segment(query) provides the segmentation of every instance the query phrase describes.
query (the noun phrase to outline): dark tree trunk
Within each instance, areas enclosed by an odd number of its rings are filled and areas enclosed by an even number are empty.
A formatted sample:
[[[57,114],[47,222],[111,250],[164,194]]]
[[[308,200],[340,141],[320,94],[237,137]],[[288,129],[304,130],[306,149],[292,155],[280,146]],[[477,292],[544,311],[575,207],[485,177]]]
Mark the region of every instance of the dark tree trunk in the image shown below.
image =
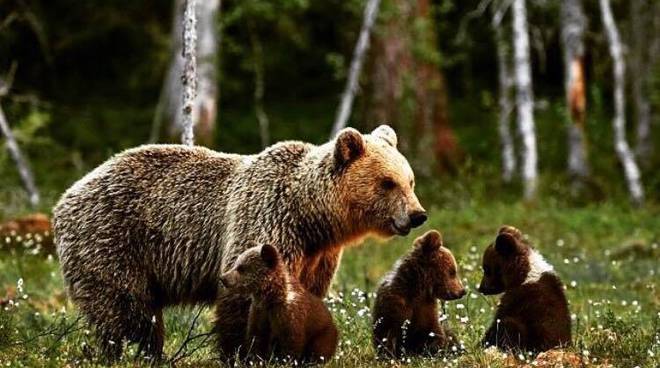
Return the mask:
[[[393,0],[387,4],[393,12],[375,38],[372,72],[371,114],[377,122],[388,122],[396,126],[399,132],[401,149],[405,152],[415,152],[413,163],[422,175],[430,175],[436,169],[443,171],[455,169],[459,154],[458,144],[449,121],[448,102],[445,79],[437,60],[437,38],[429,0],[419,0],[412,2],[401,0]],[[414,47],[422,47],[434,56],[423,55],[413,52]]]
[[[561,36],[564,58],[565,82],[565,90],[568,115],[568,144],[569,148],[568,167],[569,174],[573,180],[573,186],[577,189],[582,186],[584,180],[589,174],[589,167],[587,159],[587,145],[585,131],[586,103],[586,90],[584,74],[584,35],[586,27],[586,21],[581,0],[563,0],[561,10],[561,17],[562,23]]]

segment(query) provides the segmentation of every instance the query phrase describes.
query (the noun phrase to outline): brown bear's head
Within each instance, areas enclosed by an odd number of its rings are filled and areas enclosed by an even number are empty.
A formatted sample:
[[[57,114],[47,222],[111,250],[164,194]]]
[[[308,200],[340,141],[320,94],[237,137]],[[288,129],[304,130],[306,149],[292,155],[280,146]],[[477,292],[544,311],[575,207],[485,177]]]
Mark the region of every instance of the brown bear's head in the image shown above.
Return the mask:
[[[533,249],[524,241],[522,233],[517,228],[510,226],[502,226],[499,231],[495,241],[488,246],[483,256],[483,277],[478,290],[485,295],[498,294],[525,283],[537,281],[544,272],[552,272],[552,268],[537,251]]]
[[[369,134],[364,135],[352,128],[346,128],[339,132],[334,143],[334,164],[340,173],[339,184],[340,201],[346,210],[348,221],[361,230],[367,230],[384,236],[405,235],[413,228],[421,225],[427,218],[426,213],[414,192],[414,174],[407,160],[397,149],[397,136],[389,126],[381,125]]]
[[[232,268],[220,277],[220,281],[225,287],[248,293],[261,290],[265,287],[272,286],[272,282],[284,278],[284,270],[279,252],[273,245],[266,244],[259,246],[253,246],[242,253],[235,262]]]
[[[421,277],[423,285],[415,285],[419,287],[425,287],[432,291],[432,297],[444,300],[452,300],[462,298],[466,293],[458,274],[457,264],[451,251],[444,246],[441,234],[435,230],[431,230],[415,240],[414,244],[413,257],[418,272],[422,273]]]

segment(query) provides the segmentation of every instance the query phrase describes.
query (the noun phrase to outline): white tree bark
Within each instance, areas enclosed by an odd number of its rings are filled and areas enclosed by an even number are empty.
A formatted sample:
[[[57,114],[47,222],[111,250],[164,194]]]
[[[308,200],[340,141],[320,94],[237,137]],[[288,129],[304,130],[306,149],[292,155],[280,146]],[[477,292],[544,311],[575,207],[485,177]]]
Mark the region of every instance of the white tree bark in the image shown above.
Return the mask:
[[[351,64],[347,81],[332,129],[331,138],[335,136],[341,129],[345,127],[350,116],[354,97],[357,91],[359,79],[365,55],[369,47],[369,39],[372,28],[378,13],[380,0],[368,0],[365,8],[363,22],[359,37],[355,48],[353,58]]]
[[[15,162],[22,181],[28,194],[29,200],[32,206],[35,206],[39,204],[40,197],[30,168],[28,163],[23,156],[15,139],[7,121],[1,106],[0,107],[0,129],[6,140],[6,146],[10,154]]]
[[[584,51],[584,35],[587,21],[582,6],[582,0],[563,0],[561,7],[561,37],[563,52],[565,74],[566,114],[568,121],[568,144],[569,148],[568,163],[568,171],[575,184],[580,184],[589,174],[589,167],[587,159],[585,128],[586,101],[585,94],[585,85],[583,65]]]
[[[194,101],[192,112],[192,117],[194,124],[194,131],[197,141],[210,145],[217,115],[218,84],[217,75],[217,63],[220,39],[217,23],[221,8],[221,0],[205,0],[196,2],[197,33],[198,37],[196,48],[197,70],[197,96]],[[172,28],[172,56],[154,118],[151,135],[150,142],[157,142],[161,129],[161,123],[164,118],[168,123],[167,131],[170,137],[178,137],[182,132],[183,110],[182,103],[183,87],[181,80],[184,67],[183,44],[185,0],[175,0]]]
[[[181,123],[182,127],[182,143],[190,146],[194,145],[194,135],[193,104],[194,106],[197,91],[196,48],[197,39],[196,0],[186,0],[186,6],[184,14],[183,49],[184,67],[182,77],[183,89],[182,114],[183,118]]]
[[[498,99],[499,108],[498,125],[498,131],[500,138],[502,162],[502,179],[506,182],[510,182],[515,172],[516,164],[514,141],[510,126],[511,114],[513,110],[513,104],[511,96],[513,81],[511,66],[511,51],[504,31],[502,28],[502,20],[506,11],[506,7],[504,2],[497,1],[492,4],[493,9],[492,12],[491,25],[494,30],[497,53],[499,94]]]
[[[609,49],[613,62],[614,92],[614,110],[613,126],[616,152],[623,167],[629,193],[632,201],[636,204],[642,204],[644,199],[644,194],[641,182],[641,175],[625,136],[625,99],[624,95],[625,73],[625,64],[622,52],[622,45],[617,27],[614,21],[609,0],[600,0],[600,6],[602,18],[602,22],[605,29],[609,45]]]
[[[527,17],[525,0],[513,0],[513,38],[516,91],[517,119],[518,127],[522,142],[522,173],[525,199],[530,200],[536,196],[537,186],[537,152],[534,117],[533,112],[533,97],[530,60],[530,50]]]

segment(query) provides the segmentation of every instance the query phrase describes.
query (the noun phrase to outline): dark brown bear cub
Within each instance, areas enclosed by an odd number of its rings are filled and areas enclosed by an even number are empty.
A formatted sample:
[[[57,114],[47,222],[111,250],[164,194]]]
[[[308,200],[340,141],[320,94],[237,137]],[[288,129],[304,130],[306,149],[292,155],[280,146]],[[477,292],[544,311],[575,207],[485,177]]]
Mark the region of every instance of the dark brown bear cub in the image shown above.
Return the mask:
[[[439,324],[437,300],[451,300],[460,298],[465,294],[465,290],[458,276],[456,262],[450,250],[442,246],[442,238],[439,232],[432,230],[415,240],[414,249],[407,255],[398,261],[394,269],[385,276],[378,290],[374,310],[373,343],[379,355],[399,357],[403,355],[432,354],[450,346],[455,340],[452,334]]]
[[[483,278],[478,290],[487,296],[504,292],[497,310],[495,318],[481,343],[486,346],[496,346],[504,350],[517,349],[533,351],[543,351],[556,347],[569,345],[571,341],[571,325],[568,306],[561,281],[552,268],[536,250],[530,247],[523,239],[521,232],[513,227],[505,226],[500,229],[495,242],[489,245],[483,257]]]
[[[227,287],[251,296],[251,300],[247,335],[243,346],[249,356],[254,356],[266,360],[272,357],[299,362],[325,362],[331,359],[336,349],[338,338],[338,333],[328,310],[320,298],[312,294],[303,288],[297,279],[290,276],[276,248],[270,245],[251,247],[240,255],[231,270],[221,276],[221,282]]]

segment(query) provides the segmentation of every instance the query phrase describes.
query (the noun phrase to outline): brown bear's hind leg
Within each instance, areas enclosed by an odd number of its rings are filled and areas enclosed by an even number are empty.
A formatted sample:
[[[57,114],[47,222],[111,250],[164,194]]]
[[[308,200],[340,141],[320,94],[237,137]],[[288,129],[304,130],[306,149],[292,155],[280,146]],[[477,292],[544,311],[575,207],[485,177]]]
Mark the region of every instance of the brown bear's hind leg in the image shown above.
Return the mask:
[[[109,362],[115,362],[122,356],[123,342],[127,340],[140,344],[139,351],[145,353],[152,359],[158,360],[162,357],[163,336],[162,312],[143,300],[147,295],[138,295],[123,288],[119,289],[113,284],[104,283],[97,280],[89,290],[84,289],[79,283],[73,296],[86,318],[95,328],[99,346],[104,359]]]
[[[326,363],[334,356],[338,341],[338,331],[334,326],[330,326],[325,329],[312,341],[306,349],[303,359],[308,362],[315,363]]]
[[[503,350],[522,349],[527,349],[528,335],[526,326],[521,322],[514,318],[503,318],[500,322],[498,327],[496,322],[490,329],[487,334],[487,338],[489,339],[489,343],[494,345]]]
[[[139,343],[137,355],[143,354],[155,362],[161,361],[164,342],[164,325],[163,321],[162,310],[154,310],[150,321],[150,325],[141,326],[142,330],[132,337],[131,340]]]

